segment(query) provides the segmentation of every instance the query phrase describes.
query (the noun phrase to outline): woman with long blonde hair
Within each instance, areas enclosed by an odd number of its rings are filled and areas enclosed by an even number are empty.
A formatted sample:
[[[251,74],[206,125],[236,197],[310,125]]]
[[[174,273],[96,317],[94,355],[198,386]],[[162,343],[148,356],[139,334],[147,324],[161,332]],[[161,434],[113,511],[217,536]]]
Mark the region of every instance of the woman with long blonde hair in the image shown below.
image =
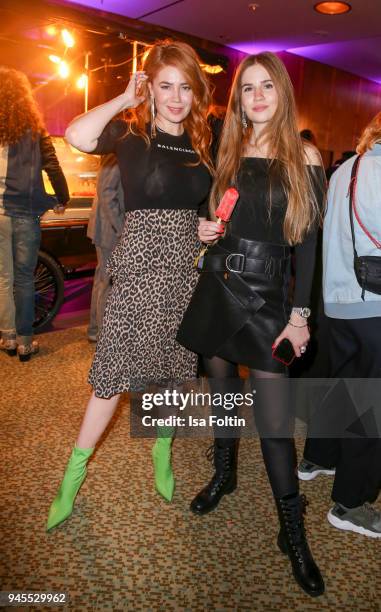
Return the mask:
[[[209,83],[199,64],[198,56],[188,44],[167,40],[153,45],[144,62],[143,70],[134,74],[124,93],[74,120],[65,133],[70,143],[82,151],[93,153],[116,153],[125,198],[126,218],[123,234],[108,263],[113,282],[89,378],[93,390],[80,431],[59,491],[50,509],[47,528],[51,529],[66,519],[71,513],[75,497],[86,475],[86,464],[115,410],[121,393],[128,391],[143,391],[148,385],[177,383],[196,376],[197,356],[176,343],[175,335],[197,279],[193,263],[199,244],[197,235],[198,209],[208,195],[211,186],[209,148],[211,137],[207,119],[211,98]],[[173,431],[169,428],[160,432],[153,449],[156,489],[169,502],[174,492],[174,479],[171,467],[171,448]],[[135,109],[129,121],[110,121],[124,109]]]
[[[209,219],[200,220],[199,235],[202,242],[211,245],[205,257],[201,276],[176,338],[185,346],[203,355],[204,367],[213,390],[224,393],[241,392],[237,363],[249,367],[251,381],[257,388],[254,412],[265,464],[279,514],[280,526],[278,545],[290,558],[295,579],[308,594],[315,596],[324,593],[324,583],[319,570],[310,553],[303,524],[304,501],[298,491],[295,447],[292,435],[293,421],[284,396],[282,381],[287,374],[287,364],[294,356],[299,357],[306,351],[309,339],[308,319],[310,294],[314,267],[316,238],[324,189],[324,176],[318,152],[314,147],[303,143],[298,132],[293,88],[284,65],[276,55],[267,52],[245,58],[238,68],[232,86],[216,164],[216,177],[211,194]],[[215,427],[214,456],[215,473],[211,481],[193,500],[190,510],[201,516],[217,507],[222,496],[233,492],[237,485],[237,449],[234,426]],[[225,232],[216,221],[216,208],[226,190],[232,186],[238,191],[239,197]],[[295,249],[296,275],[292,309],[287,302],[291,247]],[[215,416],[223,417],[227,414],[222,407]]]
[[[0,349],[5,351],[11,356],[18,354],[20,361],[25,362],[38,352],[39,344],[33,337],[33,324],[35,316],[35,299],[34,272],[37,261],[41,235],[40,224],[40,216],[49,208],[55,207],[56,212],[62,212],[69,199],[68,187],[55,153],[54,147],[44,125],[43,119],[34,96],[30,82],[24,73],[5,66],[0,66],[0,265]],[[42,170],[46,171],[57,197],[47,195],[43,185]]]

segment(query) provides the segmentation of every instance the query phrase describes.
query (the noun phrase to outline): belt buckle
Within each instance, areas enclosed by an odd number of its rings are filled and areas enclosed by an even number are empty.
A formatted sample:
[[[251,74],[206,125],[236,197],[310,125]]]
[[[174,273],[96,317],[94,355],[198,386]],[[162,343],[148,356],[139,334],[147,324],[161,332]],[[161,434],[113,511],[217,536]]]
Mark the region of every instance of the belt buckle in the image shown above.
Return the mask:
[[[240,274],[244,271],[245,257],[245,255],[237,253],[232,253],[227,256],[225,261],[225,265],[228,271]],[[230,267],[231,257],[239,257],[241,258],[240,269],[234,269]]]

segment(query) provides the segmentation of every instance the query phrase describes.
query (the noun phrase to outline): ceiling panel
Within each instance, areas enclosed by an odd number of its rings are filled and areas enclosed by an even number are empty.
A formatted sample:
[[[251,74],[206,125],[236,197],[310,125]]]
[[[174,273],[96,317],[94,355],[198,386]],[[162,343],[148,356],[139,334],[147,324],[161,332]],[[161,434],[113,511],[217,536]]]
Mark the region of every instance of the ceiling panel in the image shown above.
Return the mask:
[[[71,4],[76,4],[123,15],[130,18],[140,19],[151,14],[155,14],[166,7],[186,2],[186,0],[69,0]]]
[[[381,36],[373,38],[353,40],[349,41],[311,46],[293,49],[288,49],[292,53],[333,66],[364,77],[377,82],[381,84],[381,68],[380,64],[381,52]]]
[[[347,14],[336,16],[321,15],[312,10],[316,0],[258,0],[256,9],[253,13],[248,0],[82,0],[73,0],[72,4],[79,4],[123,15],[227,45],[248,53],[254,53],[264,50],[287,50],[355,73],[381,82],[381,0],[350,0],[352,11]]]

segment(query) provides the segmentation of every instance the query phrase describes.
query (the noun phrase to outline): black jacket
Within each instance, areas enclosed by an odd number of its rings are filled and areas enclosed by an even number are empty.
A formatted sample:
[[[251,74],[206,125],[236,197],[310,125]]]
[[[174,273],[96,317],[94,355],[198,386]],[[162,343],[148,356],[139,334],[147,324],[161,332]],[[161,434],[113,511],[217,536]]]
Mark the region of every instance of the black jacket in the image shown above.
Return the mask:
[[[1,156],[5,159],[6,176],[0,178],[1,187],[0,192],[0,207],[6,215],[19,217],[28,216],[40,216],[48,209],[53,207],[58,202],[63,204],[69,201],[69,193],[67,183],[59,163],[50,136],[45,132],[33,139],[31,132],[27,132],[19,141],[6,147],[0,147]],[[46,171],[55,193],[56,197],[47,194],[44,187],[42,175],[42,170]]]

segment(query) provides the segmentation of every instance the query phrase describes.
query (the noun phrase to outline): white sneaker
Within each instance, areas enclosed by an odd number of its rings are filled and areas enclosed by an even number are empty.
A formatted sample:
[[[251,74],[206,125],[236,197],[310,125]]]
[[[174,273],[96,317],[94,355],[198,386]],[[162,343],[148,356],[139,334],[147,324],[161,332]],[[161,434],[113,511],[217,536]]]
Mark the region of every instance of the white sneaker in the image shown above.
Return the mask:
[[[327,475],[335,475],[335,468],[328,469],[308,461],[303,458],[300,463],[298,467],[298,477],[300,480],[307,481],[313,480],[315,478],[320,474]]]
[[[372,505],[365,503],[361,506],[353,508],[346,508],[340,504],[336,503],[333,508],[329,511],[327,517],[330,524],[339,529],[350,531],[374,538],[381,538],[381,512],[375,509]]]

